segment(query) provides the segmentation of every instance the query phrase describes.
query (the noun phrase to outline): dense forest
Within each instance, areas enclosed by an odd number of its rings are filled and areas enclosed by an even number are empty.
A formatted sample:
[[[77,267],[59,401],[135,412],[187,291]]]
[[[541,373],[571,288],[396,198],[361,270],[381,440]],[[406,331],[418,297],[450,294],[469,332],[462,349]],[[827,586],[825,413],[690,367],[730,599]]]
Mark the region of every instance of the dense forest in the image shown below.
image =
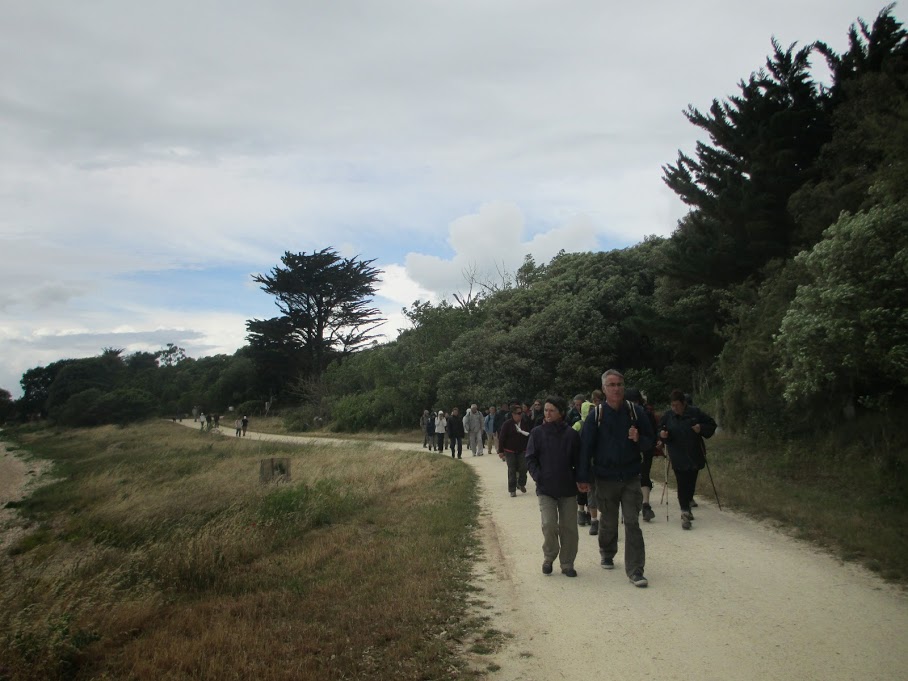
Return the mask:
[[[690,107],[685,117],[702,131],[704,140],[663,167],[664,181],[690,208],[669,238],[649,238],[633,247],[607,252],[561,254],[541,265],[528,256],[520,270],[494,281],[469,281],[453,302],[414,302],[405,312],[413,325],[388,344],[376,344],[371,333],[379,319],[370,304],[379,272],[367,261],[340,258],[333,250],[285,255],[281,266],[255,280],[278,301],[279,317],[248,321],[248,344],[233,355],[192,359],[173,344],[156,353],[131,354],[109,347],[96,357],[63,360],[25,372],[19,401],[0,390],[0,419],[46,417],[66,425],[88,425],[191,412],[193,408],[225,412],[229,406],[257,415],[269,401],[300,430],[318,420],[338,430],[414,428],[423,409],[498,403],[556,392],[568,396],[597,388],[603,369],[615,367],[659,405],[676,386],[709,403],[725,429],[751,435],[793,436],[869,415],[893,420],[908,407],[908,66],[908,35],[888,7],[870,24],[860,21],[851,28],[848,49],[839,55],[823,42],[785,47],[775,42],[764,66],[739,83],[736,94],[714,101],[706,112]],[[817,63],[828,64],[832,83],[822,86],[811,73]]]

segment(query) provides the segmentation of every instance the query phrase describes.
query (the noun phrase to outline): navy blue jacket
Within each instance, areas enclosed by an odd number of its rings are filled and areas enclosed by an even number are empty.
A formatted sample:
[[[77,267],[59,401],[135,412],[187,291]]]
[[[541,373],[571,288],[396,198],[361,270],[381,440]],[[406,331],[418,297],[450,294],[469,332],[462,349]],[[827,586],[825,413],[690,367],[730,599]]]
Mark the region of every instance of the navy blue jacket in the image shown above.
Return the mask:
[[[605,402],[601,403],[599,410],[591,409],[581,430],[581,450],[577,478],[578,482],[590,482],[593,476],[609,480],[630,480],[640,475],[642,457],[640,452],[651,450],[655,444],[655,435],[651,421],[641,406],[624,401],[617,410],[613,409]],[[640,437],[636,443],[627,437],[631,425],[636,425]],[[631,407],[637,417],[634,423],[631,418]],[[601,409],[601,421],[597,418]]]
[[[544,423],[531,431],[526,451],[527,469],[536,484],[536,494],[557,498],[575,496],[578,492],[576,485],[576,471],[579,460],[580,439],[577,433],[563,421],[556,423]]]

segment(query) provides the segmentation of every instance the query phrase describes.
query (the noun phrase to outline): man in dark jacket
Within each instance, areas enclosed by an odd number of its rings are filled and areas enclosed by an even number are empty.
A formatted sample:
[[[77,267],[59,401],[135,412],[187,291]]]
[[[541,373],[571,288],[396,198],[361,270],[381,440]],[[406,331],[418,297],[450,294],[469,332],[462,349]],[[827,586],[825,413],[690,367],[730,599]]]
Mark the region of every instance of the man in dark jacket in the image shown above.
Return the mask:
[[[448,430],[448,435],[452,456],[455,459],[455,449],[457,459],[462,459],[462,445],[465,432],[463,421],[459,413],[459,409],[455,406],[447,420]]]
[[[578,526],[574,519],[577,511],[576,495],[578,490],[576,474],[580,450],[580,439],[576,431],[564,421],[568,406],[561,397],[547,397],[544,406],[544,422],[530,432],[526,455],[529,472],[536,484],[536,490],[542,521],[544,563],[542,567],[543,574],[551,574],[553,561],[558,556],[562,574],[572,578],[577,576],[574,564],[578,548]]]
[[[508,470],[507,475],[508,489],[511,497],[515,497],[517,488],[526,494],[527,468],[527,461],[525,455],[529,432],[522,429],[522,407],[518,404],[514,404],[511,408],[511,418],[504,423],[501,428],[498,445],[499,457],[507,463]]]
[[[705,445],[702,439],[711,437],[715,432],[717,425],[713,419],[696,407],[689,405],[683,392],[679,390],[673,390],[670,396],[671,409],[662,415],[659,426],[659,437],[665,444],[677,482],[677,494],[681,512],[682,528],[688,530],[692,528],[691,522],[694,518],[691,512],[691,503],[695,492],[698,473],[705,465]]]
[[[595,492],[600,518],[600,526],[598,536],[602,568],[614,569],[614,557],[617,553],[619,506],[623,514],[625,529],[625,543],[624,560],[626,574],[636,587],[646,587],[649,581],[644,577],[645,548],[639,517],[642,508],[641,473],[641,451],[648,450],[654,446],[655,438],[652,427],[642,408],[625,400],[624,378],[620,372],[610,369],[603,374],[602,381],[605,400],[596,410],[590,412],[581,431],[581,452],[577,478],[579,491],[589,491],[589,482],[595,478]]]

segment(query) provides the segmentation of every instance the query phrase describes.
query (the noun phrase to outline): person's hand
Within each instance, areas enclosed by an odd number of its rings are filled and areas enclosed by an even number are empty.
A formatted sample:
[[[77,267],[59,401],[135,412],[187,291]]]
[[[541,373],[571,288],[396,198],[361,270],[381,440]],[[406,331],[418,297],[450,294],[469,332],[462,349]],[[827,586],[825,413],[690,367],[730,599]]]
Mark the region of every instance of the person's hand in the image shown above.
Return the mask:
[[[629,439],[635,442],[639,442],[639,434],[638,430],[635,426],[631,426],[628,433],[628,439]]]
[[[579,482],[577,483],[576,483],[578,491],[582,493],[588,493],[590,490],[590,484],[588,483],[583,483]]]
[[[699,434],[701,430],[701,427],[699,423],[693,425],[692,428],[693,431]]]

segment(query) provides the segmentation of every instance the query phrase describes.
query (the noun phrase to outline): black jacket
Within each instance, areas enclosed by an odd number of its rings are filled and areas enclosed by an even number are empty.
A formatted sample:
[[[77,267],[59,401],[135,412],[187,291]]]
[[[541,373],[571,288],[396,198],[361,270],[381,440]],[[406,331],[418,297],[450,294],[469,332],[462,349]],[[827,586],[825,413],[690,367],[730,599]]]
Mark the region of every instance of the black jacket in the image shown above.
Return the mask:
[[[640,452],[652,450],[655,443],[655,435],[650,420],[640,406],[624,401],[616,411],[603,401],[597,409],[591,409],[581,431],[581,452],[577,478],[579,482],[590,482],[593,476],[609,480],[629,480],[640,475],[642,457]],[[628,438],[629,428],[636,424],[639,436],[637,443]]]
[[[448,436],[451,437],[464,438],[465,432],[462,417],[459,413],[456,417],[452,415],[447,417],[448,431]]]
[[[678,415],[669,409],[661,417],[658,431],[668,430],[668,438],[661,438],[666,445],[671,464],[674,470],[686,471],[703,469],[705,465],[705,445],[702,439],[711,437],[715,432],[717,425],[713,419],[698,408],[687,405],[682,414]],[[700,425],[700,434],[696,433],[692,428],[696,424]]]
[[[576,474],[580,453],[580,439],[578,434],[562,420],[557,423],[545,423],[531,430],[527,446],[526,455],[528,472],[536,483],[536,493],[556,498],[576,496],[578,492],[576,485],[577,479]]]

